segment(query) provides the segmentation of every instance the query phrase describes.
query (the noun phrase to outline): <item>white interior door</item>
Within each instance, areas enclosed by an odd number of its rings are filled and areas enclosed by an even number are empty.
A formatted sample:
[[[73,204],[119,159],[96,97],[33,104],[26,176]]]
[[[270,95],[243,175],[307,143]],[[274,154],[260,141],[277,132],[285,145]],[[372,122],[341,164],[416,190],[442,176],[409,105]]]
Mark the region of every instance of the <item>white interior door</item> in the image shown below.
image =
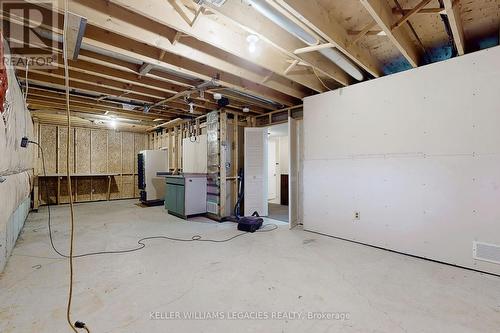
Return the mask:
[[[245,145],[244,148],[244,216],[251,216],[256,210],[262,216],[268,216],[268,147],[267,128],[245,128],[244,141]]]
[[[276,141],[270,139],[268,142],[268,200],[272,200],[276,199],[277,193],[277,169],[276,162],[277,164],[276,147]]]
[[[299,175],[299,167],[298,144],[298,125],[296,120],[290,117],[289,117],[288,121],[289,129],[288,128],[289,136],[289,224],[291,229],[298,225],[299,219],[299,199],[298,201],[299,191],[298,181]]]

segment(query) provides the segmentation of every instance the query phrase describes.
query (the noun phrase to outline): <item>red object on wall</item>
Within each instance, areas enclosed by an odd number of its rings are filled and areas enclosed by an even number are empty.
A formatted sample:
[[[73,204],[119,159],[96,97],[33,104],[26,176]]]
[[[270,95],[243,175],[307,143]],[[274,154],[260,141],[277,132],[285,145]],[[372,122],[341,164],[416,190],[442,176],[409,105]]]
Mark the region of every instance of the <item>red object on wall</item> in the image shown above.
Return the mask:
[[[0,39],[0,113],[4,113],[4,105],[6,94],[8,87],[8,81],[7,72],[4,60],[4,46],[3,41],[4,43],[3,34]]]

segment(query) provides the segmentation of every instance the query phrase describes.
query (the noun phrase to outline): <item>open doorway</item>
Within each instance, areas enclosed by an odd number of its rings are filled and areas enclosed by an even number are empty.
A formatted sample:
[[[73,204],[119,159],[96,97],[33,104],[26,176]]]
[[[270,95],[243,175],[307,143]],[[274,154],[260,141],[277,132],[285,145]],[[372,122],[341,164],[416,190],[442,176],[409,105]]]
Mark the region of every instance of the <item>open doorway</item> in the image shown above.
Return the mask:
[[[244,199],[244,215],[249,216],[256,212],[260,215],[286,223],[292,228],[298,225],[300,205],[299,196],[300,187],[299,182],[299,154],[299,127],[296,119],[289,117],[287,123],[265,127],[246,127],[244,137]]]
[[[284,222],[289,222],[289,142],[288,123],[268,127],[268,157],[267,161],[268,165],[268,217],[277,220]]]

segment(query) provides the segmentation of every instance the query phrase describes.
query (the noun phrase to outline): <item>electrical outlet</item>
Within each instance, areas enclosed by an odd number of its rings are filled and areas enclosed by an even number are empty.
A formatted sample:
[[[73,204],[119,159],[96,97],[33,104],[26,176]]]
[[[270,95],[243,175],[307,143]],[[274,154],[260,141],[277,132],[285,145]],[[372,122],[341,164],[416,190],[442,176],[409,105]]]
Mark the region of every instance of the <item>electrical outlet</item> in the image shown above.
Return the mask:
[[[360,220],[360,212],[356,211],[355,213],[354,211],[354,220]]]

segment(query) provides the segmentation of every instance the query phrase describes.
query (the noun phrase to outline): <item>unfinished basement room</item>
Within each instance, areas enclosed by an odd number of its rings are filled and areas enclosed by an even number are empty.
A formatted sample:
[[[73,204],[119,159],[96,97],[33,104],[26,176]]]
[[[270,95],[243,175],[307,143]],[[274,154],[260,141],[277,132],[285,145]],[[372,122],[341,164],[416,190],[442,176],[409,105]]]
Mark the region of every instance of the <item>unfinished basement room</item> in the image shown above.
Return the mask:
[[[500,323],[500,0],[1,0],[0,71],[0,333],[223,333],[438,333],[499,333]]]

